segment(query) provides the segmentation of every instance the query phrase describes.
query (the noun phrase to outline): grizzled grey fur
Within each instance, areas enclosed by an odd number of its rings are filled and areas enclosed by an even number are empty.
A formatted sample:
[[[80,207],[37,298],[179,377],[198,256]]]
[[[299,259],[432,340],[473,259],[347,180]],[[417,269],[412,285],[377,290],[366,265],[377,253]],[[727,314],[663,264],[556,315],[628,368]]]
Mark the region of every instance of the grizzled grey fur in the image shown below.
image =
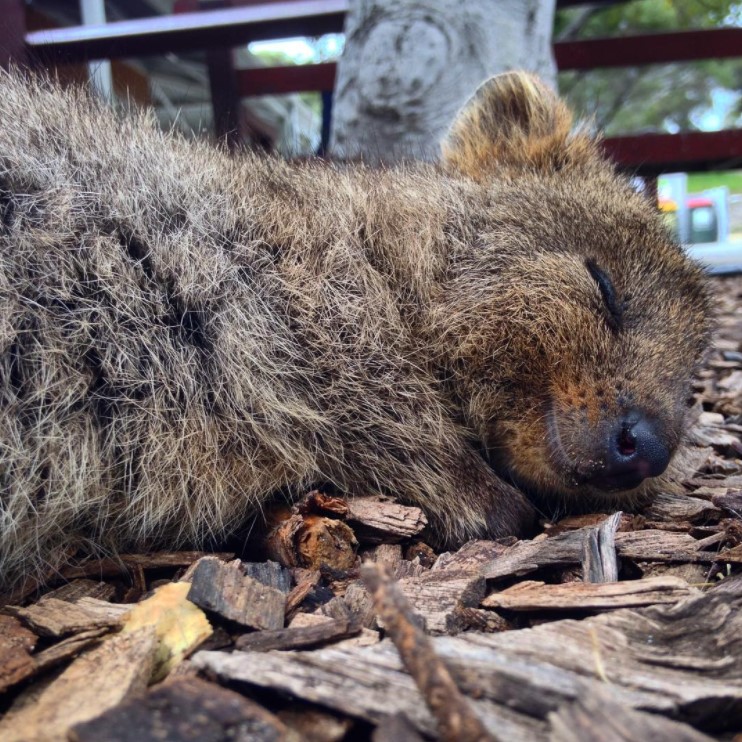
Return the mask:
[[[570,116],[561,102],[532,76],[516,73],[495,78],[481,88],[454,124],[440,164],[381,170],[284,161],[247,153],[233,158],[218,148],[161,132],[146,113],[119,117],[85,93],[6,74],[0,75],[0,583],[10,585],[29,572],[43,575],[87,555],[200,543],[238,529],[278,492],[295,496],[311,483],[330,482],[350,495],[382,490],[424,508],[442,541],[516,533],[533,517],[528,498],[569,503],[592,498],[620,506],[654,490],[662,479],[649,480],[629,492],[599,493],[588,481],[600,463],[590,443],[627,403],[651,412],[668,449],[680,445],[690,376],[707,343],[709,302],[702,274],[669,239],[653,207],[616,174],[587,134],[570,132]],[[599,265],[623,303],[620,328],[603,289],[586,265]]]

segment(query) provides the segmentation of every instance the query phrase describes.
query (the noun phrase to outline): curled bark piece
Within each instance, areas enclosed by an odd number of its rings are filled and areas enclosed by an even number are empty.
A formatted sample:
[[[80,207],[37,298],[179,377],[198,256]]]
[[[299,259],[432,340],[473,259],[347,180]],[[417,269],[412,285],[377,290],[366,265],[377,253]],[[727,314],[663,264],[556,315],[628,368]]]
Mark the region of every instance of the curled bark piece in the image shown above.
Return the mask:
[[[345,570],[351,568],[355,563],[358,543],[350,527],[338,519],[311,513],[292,512],[273,529],[266,538],[265,546],[269,556],[284,566],[317,569],[322,565]]]
[[[497,739],[489,733],[458,689],[446,667],[435,652],[431,641],[417,624],[408,602],[400,590],[376,564],[367,563],[362,566],[362,576],[367,587],[373,596],[377,613],[398,651],[403,664],[415,681],[438,725],[442,740],[454,742],[493,741]]]
[[[620,524],[622,513],[618,512],[608,518],[598,527],[589,532],[584,543],[582,565],[584,582],[591,583],[617,582],[618,578],[618,561],[615,543],[615,535]]]

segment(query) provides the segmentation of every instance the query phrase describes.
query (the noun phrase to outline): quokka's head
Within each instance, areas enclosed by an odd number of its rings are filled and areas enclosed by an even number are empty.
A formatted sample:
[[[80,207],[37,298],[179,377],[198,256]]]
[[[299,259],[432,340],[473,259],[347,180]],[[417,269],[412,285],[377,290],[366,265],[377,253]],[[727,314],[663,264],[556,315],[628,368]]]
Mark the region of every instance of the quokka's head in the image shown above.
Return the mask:
[[[652,480],[666,469],[683,436],[692,373],[706,350],[711,327],[711,299],[703,272],[671,237],[654,203],[634,189],[602,155],[598,141],[584,131],[572,131],[572,116],[563,102],[537,78],[524,73],[507,73],[486,81],[459,114],[443,147],[443,166],[452,177],[467,179],[478,195],[470,241],[453,268],[434,316],[434,329],[446,349],[448,372],[466,424],[474,430],[494,467],[530,494],[548,498],[604,498],[615,505],[652,490]]]

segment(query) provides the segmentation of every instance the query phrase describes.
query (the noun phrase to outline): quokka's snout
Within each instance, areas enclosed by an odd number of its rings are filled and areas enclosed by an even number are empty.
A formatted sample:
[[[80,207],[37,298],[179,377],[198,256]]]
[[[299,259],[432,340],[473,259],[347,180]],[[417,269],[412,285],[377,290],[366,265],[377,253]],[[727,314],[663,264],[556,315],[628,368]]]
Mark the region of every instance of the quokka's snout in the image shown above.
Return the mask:
[[[377,490],[423,507],[440,544],[521,533],[534,519],[533,497],[545,506],[608,498],[620,508],[664,486],[667,461],[682,443],[690,378],[709,341],[711,299],[703,273],[670,238],[655,207],[607,163],[595,138],[576,128],[564,103],[532,74],[513,72],[485,81],[453,122],[440,162],[383,169],[304,162],[293,164],[247,152],[232,158],[220,149],[161,132],[146,113],[119,117],[85,93],[14,74],[0,73],[0,583],[10,584],[32,571],[45,580],[55,569],[91,554],[218,541],[257,516],[275,493],[300,495],[308,485],[327,482],[349,495]]]
[[[671,440],[661,422],[637,409],[628,409],[615,416],[602,419],[597,426],[588,426],[572,442],[572,454],[565,448],[557,419],[551,417],[549,427],[549,446],[556,452],[552,455],[559,466],[571,469],[574,485],[602,493],[611,493],[634,490],[648,479],[659,476],[665,472],[675,451],[676,445]]]

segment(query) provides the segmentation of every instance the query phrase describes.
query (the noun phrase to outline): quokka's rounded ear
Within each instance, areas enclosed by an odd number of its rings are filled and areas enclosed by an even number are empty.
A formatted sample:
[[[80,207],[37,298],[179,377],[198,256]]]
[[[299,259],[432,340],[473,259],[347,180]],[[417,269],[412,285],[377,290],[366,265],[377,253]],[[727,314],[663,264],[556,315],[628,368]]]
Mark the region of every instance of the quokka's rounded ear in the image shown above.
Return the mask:
[[[523,71],[504,73],[491,78],[482,84],[457,115],[442,146],[442,162],[447,170],[464,174],[476,179],[485,179],[497,171],[520,169],[554,170],[596,154],[595,142],[585,134],[571,134],[572,114],[564,102],[542,81],[535,75]]]

